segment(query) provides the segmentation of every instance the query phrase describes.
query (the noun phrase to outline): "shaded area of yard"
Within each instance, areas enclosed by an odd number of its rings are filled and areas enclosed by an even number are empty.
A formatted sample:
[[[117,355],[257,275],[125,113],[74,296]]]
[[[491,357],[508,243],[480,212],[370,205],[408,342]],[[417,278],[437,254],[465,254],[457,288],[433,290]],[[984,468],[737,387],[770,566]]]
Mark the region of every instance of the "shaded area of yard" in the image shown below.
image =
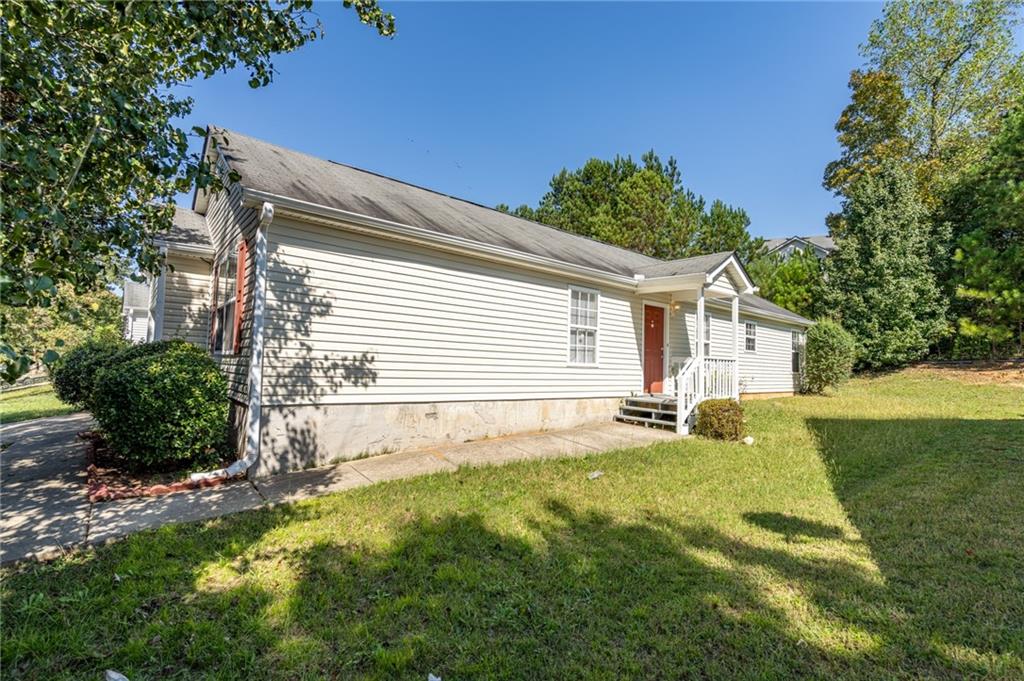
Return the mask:
[[[7,424],[32,419],[74,413],[77,409],[58,400],[49,383],[10,391],[0,394],[0,423]]]
[[[963,385],[936,377],[895,375],[855,382],[836,398],[803,397],[748,405],[755,447],[692,440],[571,460],[517,464],[384,484],[298,504],[144,534],[102,550],[3,575],[3,669],[12,678],[87,678],[112,667],[133,678],[427,678],[601,678],[960,677],[977,674],[1024,676],[1024,401],[1018,388]]]

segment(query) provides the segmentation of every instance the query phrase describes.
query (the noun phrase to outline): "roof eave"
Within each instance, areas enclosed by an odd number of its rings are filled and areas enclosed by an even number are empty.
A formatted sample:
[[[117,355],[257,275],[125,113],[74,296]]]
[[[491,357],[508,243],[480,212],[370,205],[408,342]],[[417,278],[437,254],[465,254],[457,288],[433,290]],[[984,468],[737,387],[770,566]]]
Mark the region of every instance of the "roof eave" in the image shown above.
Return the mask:
[[[492,245],[409,225],[304,201],[243,186],[242,205],[253,208],[267,202],[274,204],[276,215],[291,215],[302,218],[314,217],[333,225],[379,235],[383,234],[390,237],[505,263],[513,262],[524,267],[573,276],[613,286],[635,290],[639,281],[632,276],[605,271],[535,255],[500,246]]]

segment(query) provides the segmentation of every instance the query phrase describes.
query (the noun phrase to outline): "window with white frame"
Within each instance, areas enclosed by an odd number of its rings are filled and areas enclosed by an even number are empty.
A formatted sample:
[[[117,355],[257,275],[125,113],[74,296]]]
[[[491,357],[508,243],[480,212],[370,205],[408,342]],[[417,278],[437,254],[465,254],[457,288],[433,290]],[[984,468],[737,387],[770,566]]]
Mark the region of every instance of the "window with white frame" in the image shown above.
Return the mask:
[[[791,368],[793,373],[801,373],[802,369],[802,365],[804,342],[803,332],[795,330],[791,332]]]
[[[749,352],[756,352],[756,346],[757,326],[755,322],[744,322],[744,334],[745,350]]]
[[[712,318],[710,314],[704,314],[703,337],[703,353],[704,357],[709,357],[711,353],[711,320]]]
[[[568,352],[570,364],[591,365],[597,364],[597,353],[599,314],[599,291],[574,287],[569,287],[570,297],[569,324],[569,345]]]
[[[231,354],[234,349],[234,342],[237,288],[236,275],[237,259],[234,254],[226,254],[217,265],[215,274],[216,278],[215,309],[213,321],[214,327],[212,336],[213,344],[214,353]]]

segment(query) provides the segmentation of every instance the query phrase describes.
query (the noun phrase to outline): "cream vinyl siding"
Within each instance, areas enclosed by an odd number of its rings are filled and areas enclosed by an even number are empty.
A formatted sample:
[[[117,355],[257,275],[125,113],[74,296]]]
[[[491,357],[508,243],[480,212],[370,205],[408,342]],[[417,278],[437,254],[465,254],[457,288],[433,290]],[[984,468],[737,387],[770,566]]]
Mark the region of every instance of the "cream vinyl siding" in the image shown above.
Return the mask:
[[[791,331],[803,329],[798,326],[747,315],[741,307],[738,330],[740,393],[785,392],[797,390],[799,386],[791,370]],[[711,315],[711,357],[733,358],[731,311],[713,304],[706,304],[707,313]],[[755,322],[757,327],[757,352],[745,352],[744,347],[744,323],[748,321]],[[695,335],[696,309],[692,302],[685,305],[685,326],[690,339]],[[689,356],[693,356],[696,347],[692,343],[681,349]]]
[[[598,364],[590,366],[568,365],[569,284],[588,285],[569,279],[511,268],[415,245],[280,219],[269,227],[263,392],[265,405],[378,403],[623,396],[641,389],[641,299],[623,290],[599,289]]]
[[[782,323],[744,315],[741,309],[740,322],[741,345],[739,355],[740,377],[740,392],[786,392],[798,390],[799,385],[792,371],[791,340],[791,332],[800,328]],[[745,351],[742,344],[743,324],[749,321],[756,322],[756,352]]]
[[[250,256],[247,268],[246,294],[241,319],[241,344],[238,354],[223,353],[215,356],[226,376],[229,384],[229,396],[238,401],[246,401],[248,389],[248,360],[251,355],[250,341],[251,337],[252,301],[251,289],[254,272],[252,257],[253,236],[258,225],[258,211],[241,205],[241,186],[229,182],[227,188],[211,196],[207,208],[206,218],[216,256],[214,262],[220,260],[226,252],[236,253],[240,239],[244,237],[248,243]]]
[[[210,310],[209,306],[210,284],[210,262],[201,259],[168,254],[166,261],[169,266],[165,272],[165,280],[163,334],[164,339],[180,338],[205,348],[208,344]]]

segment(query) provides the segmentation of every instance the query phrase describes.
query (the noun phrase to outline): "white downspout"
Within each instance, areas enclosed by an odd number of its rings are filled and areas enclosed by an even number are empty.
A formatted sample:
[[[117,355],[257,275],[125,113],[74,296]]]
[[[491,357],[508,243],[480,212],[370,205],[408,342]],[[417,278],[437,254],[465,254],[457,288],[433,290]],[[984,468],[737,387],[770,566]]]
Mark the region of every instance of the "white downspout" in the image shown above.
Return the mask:
[[[262,372],[264,345],[264,321],[266,296],[267,242],[267,230],[274,217],[274,205],[269,202],[263,202],[259,224],[254,237],[253,310],[251,325],[251,350],[249,366],[247,419],[244,456],[225,468],[207,472],[194,473],[189,478],[193,480],[205,480],[232,477],[245,474],[255,463],[259,455],[261,422]]]
[[[147,336],[149,341],[158,341],[163,339],[164,314],[167,264],[166,266],[167,249],[164,245],[160,250],[162,262],[159,275],[153,279],[151,295],[151,305],[148,323]]]

